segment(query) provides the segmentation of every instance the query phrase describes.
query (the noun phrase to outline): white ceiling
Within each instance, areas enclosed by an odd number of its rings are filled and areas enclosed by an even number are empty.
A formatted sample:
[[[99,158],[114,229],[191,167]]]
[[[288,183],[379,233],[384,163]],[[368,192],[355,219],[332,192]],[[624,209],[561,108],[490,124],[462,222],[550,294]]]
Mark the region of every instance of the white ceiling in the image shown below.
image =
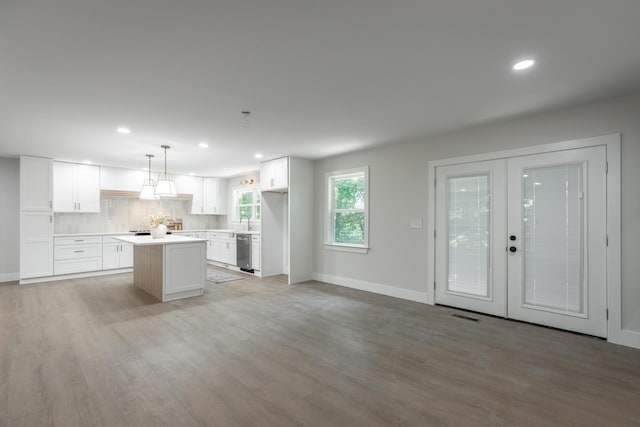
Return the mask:
[[[161,144],[169,144],[169,172],[224,176],[257,169],[256,151],[266,159],[287,155],[316,158],[382,144],[413,140],[428,135],[490,121],[585,102],[640,89],[640,0],[141,0],[0,0],[0,156],[38,155],[73,161],[91,160],[99,164],[136,168],[146,166],[145,153],[156,154],[154,169],[160,168]],[[510,69],[515,60],[531,56],[538,61],[534,68],[519,74]],[[243,125],[241,110],[251,110],[249,126]],[[125,124],[133,133],[125,137],[114,130]],[[197,148],[199,141],[208,141],[209,149]]]

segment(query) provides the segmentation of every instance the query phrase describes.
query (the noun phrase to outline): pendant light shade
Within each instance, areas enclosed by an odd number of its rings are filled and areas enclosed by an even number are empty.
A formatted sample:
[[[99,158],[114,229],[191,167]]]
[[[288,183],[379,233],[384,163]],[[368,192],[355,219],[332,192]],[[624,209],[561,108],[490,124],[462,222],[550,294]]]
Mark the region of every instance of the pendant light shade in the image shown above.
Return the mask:
[[[166,145],[160,146],[164,149],[165,155],[165,159],[164,172],[159,174],[157,182],[155,189],[155,195],[162,197],[176,197],[177,193],[174,181],[172,176],[167,173],[167,150],[171,147]]]
[[[151,158],[155,156],[147,154],[149,166],[148,169],[148,179],[145,179],[143,183],[139,198],[142,200],[156,200],[160,198],[155,195],[155,187],[154,182],[151,177]]]

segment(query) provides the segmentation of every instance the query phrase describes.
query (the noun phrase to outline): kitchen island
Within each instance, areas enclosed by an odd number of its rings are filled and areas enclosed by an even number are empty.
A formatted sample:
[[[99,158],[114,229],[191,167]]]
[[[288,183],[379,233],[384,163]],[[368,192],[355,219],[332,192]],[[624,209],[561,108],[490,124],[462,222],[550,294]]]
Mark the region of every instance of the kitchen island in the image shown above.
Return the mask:
[[[159,239],[154,239],[150,236],[127,236],[121,235],[114,238],[134,245],[134,286],[150,294],[163,302],[203,295],[204,288],[206,283],[206,239],[169,235]]]

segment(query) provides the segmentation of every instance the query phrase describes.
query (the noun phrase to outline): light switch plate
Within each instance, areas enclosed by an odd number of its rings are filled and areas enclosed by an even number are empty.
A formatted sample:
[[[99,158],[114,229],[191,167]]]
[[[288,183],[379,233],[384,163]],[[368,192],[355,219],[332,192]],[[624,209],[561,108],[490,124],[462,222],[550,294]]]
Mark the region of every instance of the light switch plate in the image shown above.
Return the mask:
[[[412,219],[410,222],[410,228],[418,229],[422,228],[422,220],[420,219]]]

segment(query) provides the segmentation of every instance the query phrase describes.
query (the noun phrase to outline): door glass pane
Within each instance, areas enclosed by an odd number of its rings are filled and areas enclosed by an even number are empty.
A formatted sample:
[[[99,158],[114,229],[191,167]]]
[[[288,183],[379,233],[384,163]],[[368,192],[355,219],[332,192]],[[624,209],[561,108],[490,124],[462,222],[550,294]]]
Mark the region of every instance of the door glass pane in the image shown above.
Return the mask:
[[[447,289],[451,291],[487,297],[489,296],[489,241],[490,219],[489,180],[488,175],[448,178],[448,228],[447,232],[448,244],[448,280]]]
[[[524,292],[524,304],[550,308],[573,313],[584,313],[583,300],[583,212],[582,165],[562,165],[564,166],[525,169],[523,175],[523,208]]]

